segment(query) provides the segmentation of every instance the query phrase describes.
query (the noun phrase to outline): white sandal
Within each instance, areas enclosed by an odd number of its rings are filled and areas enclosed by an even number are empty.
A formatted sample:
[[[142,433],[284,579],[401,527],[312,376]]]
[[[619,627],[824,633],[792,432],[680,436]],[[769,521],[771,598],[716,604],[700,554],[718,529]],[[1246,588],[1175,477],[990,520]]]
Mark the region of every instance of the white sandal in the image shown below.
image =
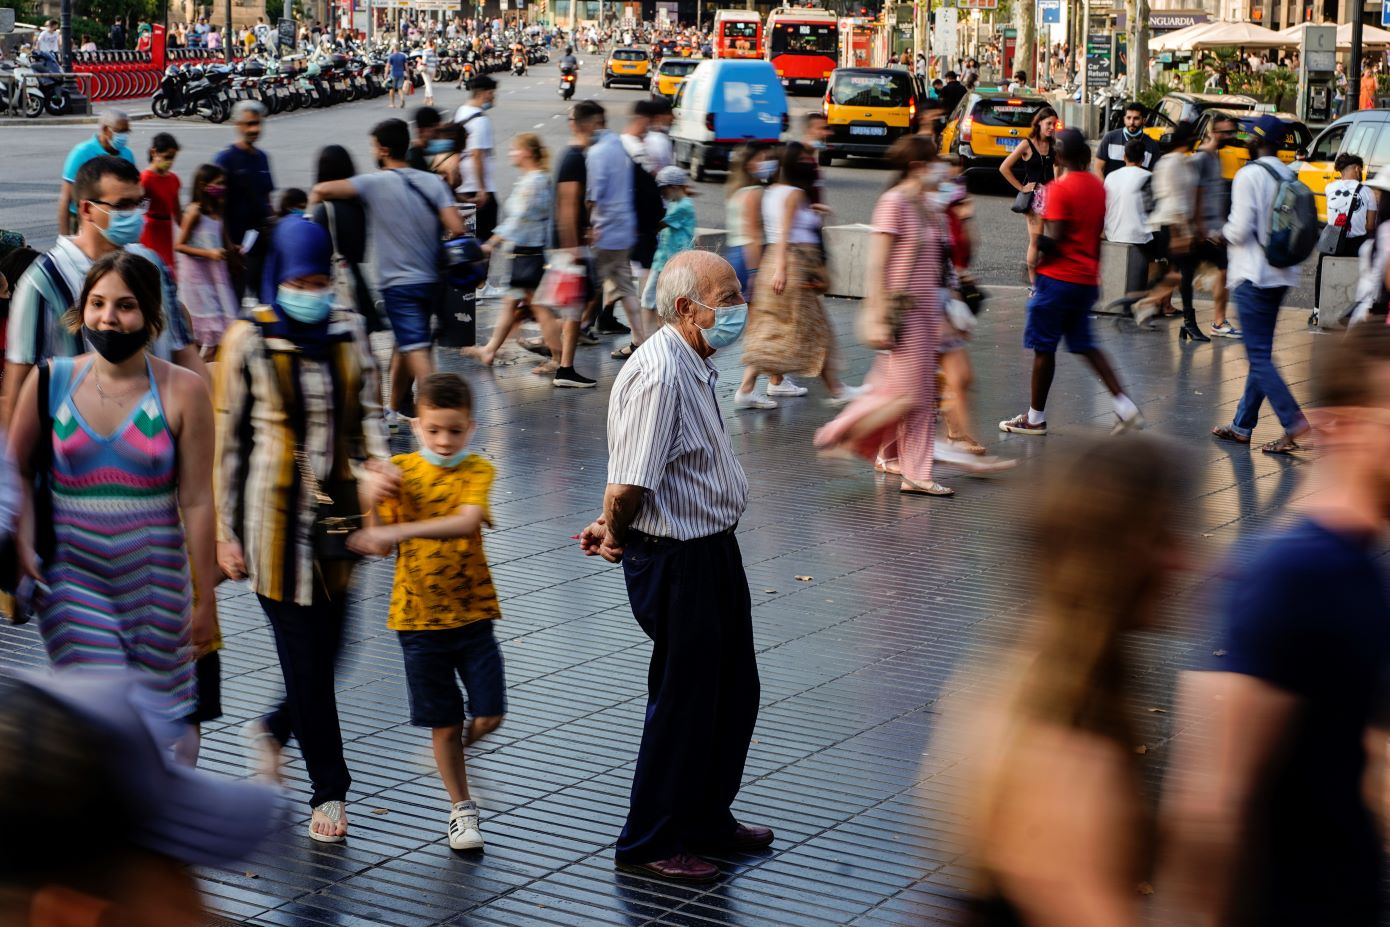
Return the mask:
[[[345,834],[323,834],[316,832],[313,828],[313,815],[324,815],[335,827],[343,822],[344,802],[337,800],[329,800],[313,808],[309,825],[309,836],[316,841],[324,843],[339,843],[345,840]]]

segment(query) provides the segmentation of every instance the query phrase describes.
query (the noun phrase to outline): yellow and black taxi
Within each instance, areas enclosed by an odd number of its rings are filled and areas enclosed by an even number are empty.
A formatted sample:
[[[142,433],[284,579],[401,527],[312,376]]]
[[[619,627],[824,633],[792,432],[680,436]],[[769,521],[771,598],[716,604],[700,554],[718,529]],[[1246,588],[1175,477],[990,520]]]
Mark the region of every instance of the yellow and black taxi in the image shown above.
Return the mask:
[[[1369,179],[1390,162],[1390,110],[1371,109],[1352,112],[1336,120],[1321,131],[1311,143],[1305,146],[1296,165],[1299,180],[1309,187],[1316,197],[1319,220],[1326,221],[1325,189],[1327,185],[1338,177],[1334,163],[1341,154],[1359,155],[1365,165],[1365,178]]]
[[[921,86],[909,72],[895,68],[835,68],[828,80],[822,107],[831,133],[826,147],[820,154],[820,163],[827,166],[833,158],[855,156],[881,157],[898,138],[915,130],[917,116],[924,99]]]
[[[1215,109],[1231,112],[1254,112],[1258,104],[1257,100],[1247,96],[1232,94],[1210,94],[1175,92],[1164,95],[1154,108],[1146,114],[1144,132],[1156,140],[1169,133],[1182,121],[1197,122],[1204,112]]]
[[[1256,112],[1221,108],[1210,108],[1203,111],[1196,121],[1195,126],[1198,138],[1205,138],[1213,121],[1218,118],[1229,118],[1235,121],[1237,128],[1235,143],[1221,148],[1219,152],[1223,177],[1228,180],[1234,178],[1236,172],[1249,161],[1248,144],[1251,130],[1257,120],[1266,114]],[[1279,144],[1278,156],[1285,164],[1291,164],[1298,160],[1299,153],[1308,147],[1312,136],[1307,126],[1292,113],[1273,113],[1284,123],[1285,133]]]
[[[625,47],[612,49],[605,62],[602,86],[606,89],[616,84],[623,84],[649,90],[652,86],[652,62],[649,53],[642,48]]]
[[[669,100],[674,100],[680,86],[700,63],[701,59],[691,58],[665,58],[657,68],[655,93]]]
[[[1034,115],[1049,103],[1043,96],[1031,93],[1009,94],[1005,89],[981,89],[967,94],[948,118],[939,141],[940,149],[958,160],[965,177],[994,174],[1007,156],[1029,136]]]

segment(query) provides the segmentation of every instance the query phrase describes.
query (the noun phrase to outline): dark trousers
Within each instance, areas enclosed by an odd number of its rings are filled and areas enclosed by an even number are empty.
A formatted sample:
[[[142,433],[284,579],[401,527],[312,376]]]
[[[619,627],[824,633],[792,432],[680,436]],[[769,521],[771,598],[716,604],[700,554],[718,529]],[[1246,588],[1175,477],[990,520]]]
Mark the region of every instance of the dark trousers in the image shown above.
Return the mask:
[[[335,694],[335,669],[342,642],[346,618],[346,600],[330,601],[316,590],[314,604],[305,606],[258,597],[271,626],[285,685],[286,699],[264,719],[269,732],[283,745],[293,736],[298,740],[312,785],[311,808],[329,800],[345,800],[351,781],[344,755]]]
[[[737,824],[729,808],[738,792],[758,710],[760,691],[753,641],[750,597],[737,541],[731,532],[686,542],[630,536],[622,562],[633,616],[654,644],[648,679],[649,701],[633,781],[628,818],[616,846],[616,858],[623,863],[643,863],[667,858],[702,844],[715,844],[731,836]]]

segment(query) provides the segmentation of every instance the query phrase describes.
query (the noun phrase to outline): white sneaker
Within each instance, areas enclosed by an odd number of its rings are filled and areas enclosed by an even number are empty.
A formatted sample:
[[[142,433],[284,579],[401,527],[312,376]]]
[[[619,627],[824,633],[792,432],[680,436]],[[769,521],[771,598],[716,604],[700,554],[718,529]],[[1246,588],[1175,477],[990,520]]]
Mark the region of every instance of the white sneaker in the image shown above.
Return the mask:
[[[480,831],[479,812],[475,802],[470,800],[456,803],[453,807],[450,816],[448,830],[448,841],[452,850],[469,850],[483,848],[484,840]]]
[[[866,385],[855,386],[843,385],[839,394],[829,397],[825,400],[826,404],[832,407],[841,407],[846,405],[868,391],[869,387]]]
[[[769,384],[766,390],[766,395],[770,397],[799,397],[808,394],[808,388],[797,385],[790,377],[783,377],[781,384]]]
[[[971,454],[955,446],[948,441],[937,439],[934,444],[933,460],[955,466],[968,473],[982,475],[1010,469],[1016,466],[1016,460],[988,455],[982,456]]]
[[[766,410],[776,408],[778,404],[775,400],[768,399],[764,394],[740,391],[735,393],[734,406],[735,410]]]

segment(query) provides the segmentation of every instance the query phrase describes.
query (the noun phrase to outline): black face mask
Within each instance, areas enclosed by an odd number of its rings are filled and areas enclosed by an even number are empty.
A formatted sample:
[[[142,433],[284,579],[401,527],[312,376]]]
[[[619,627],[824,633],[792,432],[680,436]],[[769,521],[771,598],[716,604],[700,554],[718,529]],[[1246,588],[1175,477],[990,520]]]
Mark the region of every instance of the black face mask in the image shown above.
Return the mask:
[[[1239,146],[1243,143],[1238,139],[1232,136],[1226,136],[1221,139],[1218,146],[1220,148],[1225,148]]]
[[[112,330],[95,330],[83,325],[81,332],[97,353],[110,363],[118,364],[126,360],[144,348],[148,342],[148,331],[144,328],[131,332],[124,332]]]

